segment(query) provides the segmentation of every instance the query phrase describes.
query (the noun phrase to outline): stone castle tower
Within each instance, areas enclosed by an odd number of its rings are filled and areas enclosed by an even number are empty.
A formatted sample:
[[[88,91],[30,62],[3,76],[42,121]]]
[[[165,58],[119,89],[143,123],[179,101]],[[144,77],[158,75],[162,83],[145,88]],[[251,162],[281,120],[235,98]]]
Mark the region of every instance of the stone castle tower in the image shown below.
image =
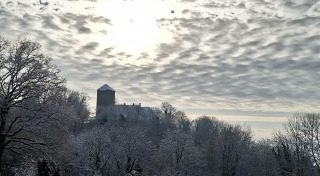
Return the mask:
[[[108,85],[106,83],[97,90],[97,101],[96,110],[96,114],[99,114],[103,108],[110,106],[114,106],[115,104],[115,90]]]
[[[134,121],[153,118],[156,116],[152,108],[148,107],[143,107],[142,108],[141,103],[135,104],[136,103],[130,104],[115,104],[115,90],[108,85],[106,84],[97,89],[97,99],[96,112],[96,116],[98,119],[102,119],[108,121],[112,121],[116,120],[117,121],[121,120],[126,121]]]

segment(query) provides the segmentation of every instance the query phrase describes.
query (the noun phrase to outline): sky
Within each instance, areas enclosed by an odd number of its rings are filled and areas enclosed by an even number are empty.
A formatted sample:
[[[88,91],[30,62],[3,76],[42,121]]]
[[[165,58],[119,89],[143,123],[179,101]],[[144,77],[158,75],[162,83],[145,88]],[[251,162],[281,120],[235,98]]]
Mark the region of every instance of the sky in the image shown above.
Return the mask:
[[[69,88],[86,93],[90,98],[90,106],[95,107],[96,89],[106,83],[115,89],[118,103],[141,103],[145,106],[160,106],[161,102],[169,102],[179,109],[184,110],[192,118],[201,115],[215,116],[220,119],[235,123],[252,126],[257,136],[271,136],[272,130],[281,128],[283,122],[294,112],[314,112],[320,108],[320,52],[320,2],[312,0],[146,0],[6,0],[0,0],[0,35],[12,40],[27,38],[41,43],[44,53],[49,56],[62,72],[63,76],[68,80],[67,84]]]

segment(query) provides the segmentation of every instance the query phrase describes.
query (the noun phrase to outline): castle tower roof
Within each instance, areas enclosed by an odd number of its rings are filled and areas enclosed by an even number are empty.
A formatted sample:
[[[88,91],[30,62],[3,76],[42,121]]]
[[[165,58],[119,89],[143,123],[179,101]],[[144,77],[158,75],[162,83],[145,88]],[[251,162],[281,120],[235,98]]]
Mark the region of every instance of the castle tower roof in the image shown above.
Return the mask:
[[[105,84],[98,89],[100,91],[116,91],[108,85],[106,84]]]

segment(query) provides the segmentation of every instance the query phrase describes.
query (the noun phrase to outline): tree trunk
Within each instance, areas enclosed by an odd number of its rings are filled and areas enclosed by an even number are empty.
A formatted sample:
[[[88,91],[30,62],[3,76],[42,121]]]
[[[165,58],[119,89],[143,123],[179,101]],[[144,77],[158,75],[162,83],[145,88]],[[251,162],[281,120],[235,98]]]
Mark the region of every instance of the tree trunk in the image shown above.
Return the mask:
[[[3,162],[2,164],[2,158],[4,151],[3,143],[1,142],[0,146],[1,144],[0,149],[0,176],[3,170],[2,171],[2,166]]]
[[[1,109],[0,112],[1,121],[0,126],[0,173],[2,172],[3,164],[3,155],[5,148],[6,137],[7,137],[5,133],[6,119],[8,114],[8,110],[4,109]]]

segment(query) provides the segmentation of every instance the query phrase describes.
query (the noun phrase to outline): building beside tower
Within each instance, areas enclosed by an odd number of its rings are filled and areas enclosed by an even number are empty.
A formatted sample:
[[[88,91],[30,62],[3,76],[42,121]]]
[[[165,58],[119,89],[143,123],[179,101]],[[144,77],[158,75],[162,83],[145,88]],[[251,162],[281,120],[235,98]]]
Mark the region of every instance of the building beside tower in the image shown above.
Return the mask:
[[[106,84],[105,84],[98,89],[97,90],[97,95],[96,114],[96,118],[105,120],[106,121],[121,120],[128,121],[141,120],[153,117],[153,113],[152,108],[148,107],[143,107],[142,108],[141,103],[135,104],[136,103],[129,104],[125,103],[121,104],[116,104],[115,99],[115,92],[116,92],[113,88]]]

